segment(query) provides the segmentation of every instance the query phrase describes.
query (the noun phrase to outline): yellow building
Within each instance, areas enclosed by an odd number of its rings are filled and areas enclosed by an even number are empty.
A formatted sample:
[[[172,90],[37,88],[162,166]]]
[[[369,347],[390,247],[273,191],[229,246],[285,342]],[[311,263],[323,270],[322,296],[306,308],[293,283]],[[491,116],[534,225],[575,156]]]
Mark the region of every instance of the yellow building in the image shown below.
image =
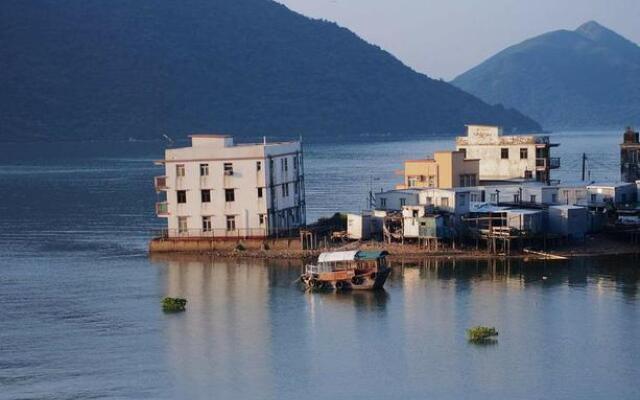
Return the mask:
[[[443,188],[466,187],[478,185],[478,180],[480,164],[479,160],[475,159],[465,159],[465,153],[462,151],[436,151],[431,159],[409,160],[405,161],[403,171],[399,171],[399,174],[404,176],[404,183],[396,186],[396,189],[423,188]]]

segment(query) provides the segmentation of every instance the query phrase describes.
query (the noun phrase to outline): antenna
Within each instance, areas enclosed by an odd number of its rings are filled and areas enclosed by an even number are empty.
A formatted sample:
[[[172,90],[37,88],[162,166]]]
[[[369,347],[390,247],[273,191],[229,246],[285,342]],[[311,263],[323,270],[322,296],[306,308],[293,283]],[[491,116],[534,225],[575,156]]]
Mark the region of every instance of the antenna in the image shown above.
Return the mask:
[[[162,134],[162,136],[171,144],[175,143],[174,142],[174,140],[166,134]]]

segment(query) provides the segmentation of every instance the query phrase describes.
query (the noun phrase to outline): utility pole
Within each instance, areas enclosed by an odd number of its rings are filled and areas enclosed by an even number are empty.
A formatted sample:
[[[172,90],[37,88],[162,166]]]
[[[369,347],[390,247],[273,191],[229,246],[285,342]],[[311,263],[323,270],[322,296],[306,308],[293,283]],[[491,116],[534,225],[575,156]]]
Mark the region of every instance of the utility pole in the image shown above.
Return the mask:
[[[586,158],[587,160],[586,153],[583,153],[582,158],[582,181],[585,181],[586,163]]]

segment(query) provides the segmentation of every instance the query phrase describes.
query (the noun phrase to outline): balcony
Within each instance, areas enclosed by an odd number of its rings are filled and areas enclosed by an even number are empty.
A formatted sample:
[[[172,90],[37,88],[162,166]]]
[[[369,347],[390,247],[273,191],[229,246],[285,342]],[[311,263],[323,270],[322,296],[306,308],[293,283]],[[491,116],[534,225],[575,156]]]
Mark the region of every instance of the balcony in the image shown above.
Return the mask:
[[[550,157],[546,158],[537,158],[536,161],[536,169],[540,170],[551,169],[555,169],[560,168],[560,158],[558,157]]]
[[[165,176],[155,176],[154,179],[155,188],[157,192],[164,191],[168,189],[167,181],[167,177]]]
[[[156,205],[156,212],[157,216],[162,217],[168,216],[169,215],[168,208],[168,203],[166,202],[157,202]]]

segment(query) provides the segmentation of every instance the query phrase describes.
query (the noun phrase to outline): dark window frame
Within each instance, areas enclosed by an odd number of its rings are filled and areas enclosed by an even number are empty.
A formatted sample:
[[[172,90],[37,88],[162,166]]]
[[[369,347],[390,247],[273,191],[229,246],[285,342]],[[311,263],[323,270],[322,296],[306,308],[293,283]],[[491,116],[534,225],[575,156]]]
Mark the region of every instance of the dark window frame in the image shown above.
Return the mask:
[[[235,200],[235,189],[225,189],[225,202],[234,202]]]
[[[177,204],[186,204],[187,202],[187,197],[186,190],[177,190],[176,193]]]

